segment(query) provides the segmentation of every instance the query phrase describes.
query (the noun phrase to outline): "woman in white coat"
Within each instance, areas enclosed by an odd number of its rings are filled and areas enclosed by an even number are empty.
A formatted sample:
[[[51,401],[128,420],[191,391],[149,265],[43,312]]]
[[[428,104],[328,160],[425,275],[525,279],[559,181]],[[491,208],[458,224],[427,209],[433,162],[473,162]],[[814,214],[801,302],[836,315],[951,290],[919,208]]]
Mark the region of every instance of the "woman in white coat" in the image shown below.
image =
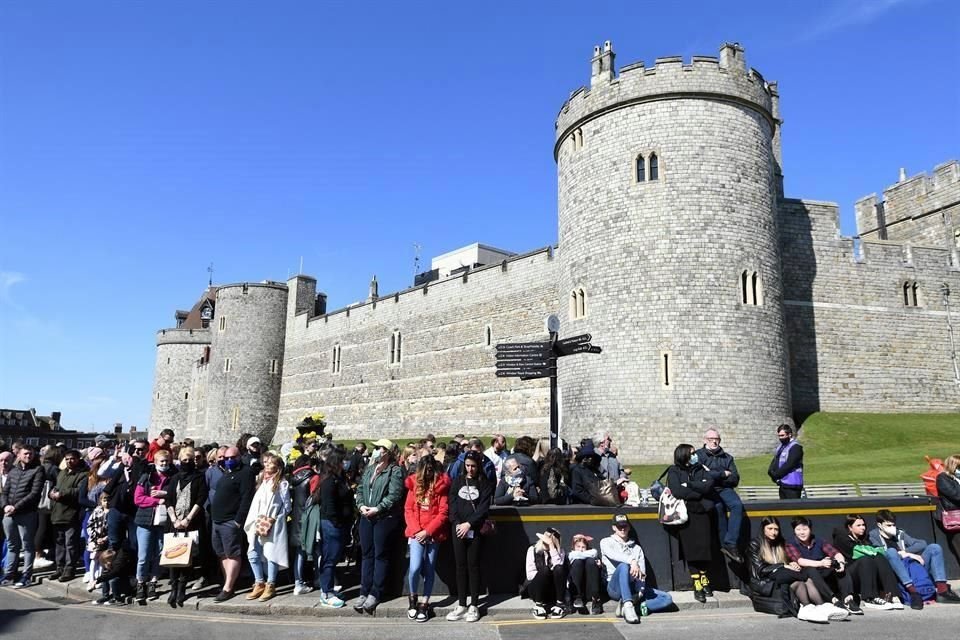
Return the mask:
[[[289,485],[283,478],[283,461],[275,453],[269,452],[262,456],[263,469],[258,477],[256,491],[244,525],[244,530],[249,541],[248,559],[256,581],[253,590],[247,596],[248,600],[258,599],[263,602],[270,600],[276,595],[276,585],[279,569],[289,567],[286,518],[292,509]]]

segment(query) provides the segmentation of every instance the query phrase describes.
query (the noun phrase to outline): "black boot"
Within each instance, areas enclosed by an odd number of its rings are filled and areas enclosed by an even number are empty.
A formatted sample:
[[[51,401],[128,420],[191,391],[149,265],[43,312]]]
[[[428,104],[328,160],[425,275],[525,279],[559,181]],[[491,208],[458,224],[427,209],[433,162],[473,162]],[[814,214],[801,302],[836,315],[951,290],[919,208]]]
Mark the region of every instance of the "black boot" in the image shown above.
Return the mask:
[[[167,601],[171,608],[176,608],[176,601],[178,593],[178,586],[181,579],[178,577],[172,577],[170,583],[170,590]]]
[[[705,572],[700,572],[701,583],[703,592],[706,597],[713,597],[714,593],[712,587],[708,578]]]
[[[146,583],[138,581],[136,586],[135,599],[138,604],[142,606],[146,606],[146,600],[147,596],[146,589]]]
[[[186,575],[181,576],[176,590],[176,605],[182,608],[187,597],[186,590],[187,592],[187,579]]]

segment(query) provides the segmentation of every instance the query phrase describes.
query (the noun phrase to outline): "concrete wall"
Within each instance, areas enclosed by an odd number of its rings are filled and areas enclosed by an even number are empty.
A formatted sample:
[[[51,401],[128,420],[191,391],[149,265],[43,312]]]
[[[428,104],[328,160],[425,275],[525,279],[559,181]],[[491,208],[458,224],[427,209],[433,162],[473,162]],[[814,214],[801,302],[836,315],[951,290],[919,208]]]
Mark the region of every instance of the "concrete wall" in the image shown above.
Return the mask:
[[[287,331],[282,394],[280,398],[280,430],[291,430],[303,415],[316,411],[324,412],[335,436],[341,438],[466,433],[548,434],[548,382],[495,377],[495,343],[546,339],[544,316],[557,311],[555,280],[556,262],[549,248],[508,260],[505,270],[498,264],[382,298],[376,301],[310,318],[307,312],[294,313],[309,306],[291,301]],[[390,364],[390,338],[399,330],[401,337],[401,363]],[[308,298],[313,295],[308,279],[294,277],[288,285]],[[341,350],[341,373],[332,373],[332,352],[337,343]],[[492,330],[492,344],[486,345],[486,327]]]

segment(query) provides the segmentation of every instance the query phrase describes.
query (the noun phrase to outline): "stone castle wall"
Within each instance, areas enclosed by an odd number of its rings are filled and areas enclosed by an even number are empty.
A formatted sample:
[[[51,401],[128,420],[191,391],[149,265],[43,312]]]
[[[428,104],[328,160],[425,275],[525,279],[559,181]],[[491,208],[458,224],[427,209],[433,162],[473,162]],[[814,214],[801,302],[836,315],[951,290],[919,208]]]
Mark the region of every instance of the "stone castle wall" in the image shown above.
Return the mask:
[[[546,339],[544,317],[557,311],[556,259],[548,248],[457,276],[317,317],[309,317],[316,283],[311,278],[293,278],[288,287],[304,298],[289,302],[283,384],[280,400],[280,432],[290,431],[305,414],[317,411],[325,413],[332,431],[338,438],[413,437],[432,432],[439,435],[494,433],[548,435],[549,401],[547,380],[526,381],[495,377],[495,348],[496,343]],[[401,363],[391,365],[390,344],[395,331],[401,335]],[[332,372],[333,346],[340,345],[340,373]],[[492,334],[487,345],[487,327]]]
[[[785,308],[789,346],[794,411],[800,412],[825,411],[890,412],[960,412],[960,387],[955,383],[945,309],[939,289],[946,282],[952,292],[952,320],[960,343],[960,271],[950,265],[950,251],[942,248],[911,247],[891,242],[862,242],[862,258],[858,253],[853,239],[840,236],[838,207],[832,203],[784,199],[780,202]],[[918,307],[904,305],[903,282],[918,282]]]
[[[205,346],[210,344],[211,337],[208,330],[165,329],[157,333],[157,355],[156,359],[149,431],[150,435],[155,437],[161,430],[169,428],[180,434],[188,423],[192,392],[192,374]]]

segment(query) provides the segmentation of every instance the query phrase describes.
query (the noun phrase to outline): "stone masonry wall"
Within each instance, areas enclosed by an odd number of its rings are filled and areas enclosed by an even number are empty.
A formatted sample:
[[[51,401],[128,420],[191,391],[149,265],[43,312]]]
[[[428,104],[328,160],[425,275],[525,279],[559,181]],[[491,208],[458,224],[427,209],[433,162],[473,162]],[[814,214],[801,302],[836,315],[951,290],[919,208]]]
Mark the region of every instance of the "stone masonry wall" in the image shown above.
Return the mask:
[[[945,310],[938,288],[946,282],[952,291],[952,320],[960,347],[960,270],[950,266],[950,254],[948,250],[906,246],[888,242],[863,242],[862,259],[856,254],[854,240],[840,236],[837,205],[830,203],[784,199],[780,204],[785,306],[789,343],[794,410],[800,412],[823,411],[895,412],[960,412],[960,386],[955,384]],[[904,306],[902,284],[907,280],[919,283],[919,307]]]
[[[280,432],[291,431],[302,416],[315,410],[326,414],[330,431],[340,438],[415,437],[431,432],[439,435],[504,433],[512,435],[548,436],[549,397],[547,380],[523,381],[495,376],[495,348],[496,343],[547,339],[543,322],[547,314],[557,312],[556,261],[549,248],[511,259],[505,264],[485,267],[452,278],[317,317],[295,312],[313,305],[290,303],[279,424]],[[401,336],[401,363],[390,364],[390,337],[398,330]],[[332,352],[337,343],[341,350],[341,373],[332,373]],[[303,278],[294,278],[288,283],[291,291],[311,292]],[[491,327],[491,345],[486,345],[486,328]]]
[[[203,348],[210,343],[210,335],[208,330],[191,330],[167,329],[157,333],[157,350],[150,421],[148,430],[151,437],[156,437],[162,429],[170,428],[179,436],[184,433],[187,426],[192,392],[192,373],[203,352]]]

